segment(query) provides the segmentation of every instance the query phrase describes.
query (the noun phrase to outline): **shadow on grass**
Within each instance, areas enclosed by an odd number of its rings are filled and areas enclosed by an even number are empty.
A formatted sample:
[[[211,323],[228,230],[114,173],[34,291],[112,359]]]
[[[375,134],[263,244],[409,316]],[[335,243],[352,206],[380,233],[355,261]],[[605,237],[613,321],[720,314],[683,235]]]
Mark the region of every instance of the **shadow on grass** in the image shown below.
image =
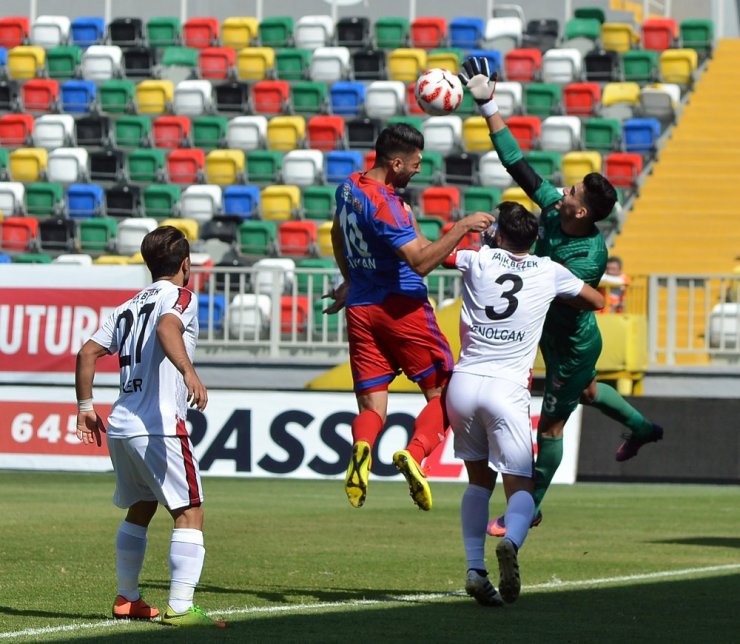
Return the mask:
[[[501,608],[481,608],[469,597],[452,597],[434,601],[318,609],[291,615],[287,604],[275,605],[273,614],[266,611],[228,617],[229,629],[170,630],[155,624],[134,633],[106,633],[105,642],[130,642],[133,635],[136,642],[196,642],[207,641],[230,642],[375,642],[459,642],[484,641],[569,643],[592,642],[606,643],[630,641],[649,642],[694,643],[710,637],[713,642],[737,642],[736,612],[731,607],[740,593],[740,574],[611,587],[527,593],[526,588],[517,604]],[[101,638],[92,636],[83,638],[91,641]]]
[[[100,614],[92,613],[83,613],[77,612],[73,613],[48,611],[33,609],[21,609],[0,605],[0,615],[7,615],[31,617],[57,618],[62,619],[92,619],[94,620],[102,618]]]
[[[740,538],[734,537],[715,537],[708,536],[704,537],[691,537],[670,539],[649,541],[649,543],[663,544],[692,545],[710,547],[740,548]]]

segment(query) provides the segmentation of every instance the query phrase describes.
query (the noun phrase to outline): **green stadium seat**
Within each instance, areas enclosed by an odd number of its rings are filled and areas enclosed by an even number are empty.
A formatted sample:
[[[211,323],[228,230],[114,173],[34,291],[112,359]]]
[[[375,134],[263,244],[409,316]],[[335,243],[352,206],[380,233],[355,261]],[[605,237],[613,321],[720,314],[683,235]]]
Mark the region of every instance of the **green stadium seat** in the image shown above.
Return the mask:
[[[112,79],[102,83],[99,88],[99,99],[100,109],[104,112],[115,114],[123,114],[132,112],[135,108],[134,98],[135,94],[135,84],[133,81],[124,79]]]
[[[25,197],[26,201],[26,211],[29,215],[37,217],[45,217],[62,214],[64,198],[64,192],[63,185],[59,183],[45,182],[39,182],[26,185]]]
[[[291,91],[293,110],[296,114],[308,115],[312,115],[324,112],[328,104],[329,96],[329,89],[326,83],[311,81],[297,81],[291,84]]]
[[[552,83],[527,83],[524,88],[524,95],[523,99],[524,107],[524,112],[529,115],[544,117],[561,113],[562,109],[562,86]]]
[[[428,151],[423,152],[421,164],[421,171],[411,179],[411,184],[421,184],[438,183],[441,181],[443,170],[443,157],[440,152]]]
[[[240,252],[244,254],[264,256],[274,254],[276,249],[277,231],[277,221],[245,220],[239,226],[238,231]]]
[[[163,185],[150,185],[145,188],[143,192],[143,204],[146,217],[158,219],[168,218],[176,215],[177,205],[179,201],[181,192],[180,186],[171,184]]]
[[[391,17],[380,17],[375,23],[374,28],[376,47],[383,49],[392,49],[407,47],[410,30],[410,23],[408,19]]]
[[[417,216],[417,221],[420,231],[424,237],[431,241],[434,241],[440,237],[442,228],[444,225],[444,220],[438,217],[430,216]]]
[[[165,150],[153,148],[151,149],[137,149],[130,152],[127,158],[127,168],[129,179],[134,182],[153,183],[162,182],[165,178],[166,157]]]
[[[81,220],[79,225],[80,245],[82,251],[89,252],[103,252],[113,250],[117,233],[117,221],[113,218],[101,217],[87,219]]]
[[[172,46],[164,48],[160,62],[160,77],[165,80],[170,80],[176,83],[189,78],[195,75],[198,65],[199,49],[181,46]]]
[[[40,264],[50,264],[52,261],[52,256],[46,253],[36,252],[31,252],[27,253],[21,253],[13,258],[13,263]]]
[[[462,100],[455,113],[464,118],[468,116],[477,115],[478,111],[473,95],[465,88],[464,88]]]
[[[340,322],[344,319],[339,313],[335,314],[324,314],[323,310],[327,305],[327,301],[319,298],[313,301],[314,327],[314,337],[319,338],[326,335],[330,338],[338,335],[340,327]]]
[[[712,20],[706,19],[686,19],[681,22],[679,27],[681,46],[685,48],[690,48],[695,50],[702,59],[711,55],[714,37],[714,24]]]
[[[321,272],[312,272],[307,274],[296,271],[296,286],[299,294],[322,294],[331,287],[331,281],[338,269],[334,261],[327,258],[305,258],[297,260],[296,265],[296,269],[321,269]]]
[[[9,155],[10,151],[9,149],[4,147],[0,147],[0,180],[7,180],[8,178]]]
[[[303,189],[302,196],[303,211],[305,219],[323,221],[332,219],[334,215],[336,206],[335,196],[336,186],[317,186],[307,186]]]
[[[463,195],[463,211],[465,215],[475,212],[481,211],[490,213],[496,208],[501,199],[501,193],[497,188],[480,186],[475,186],[467,188]]]
[[[602,25],[606,19],[606,14],[603,8],[595,6],[582,6],[584,7],[579,7],[574,10],[574,17],[581,19],[595,19]]]
[[[622,124],[618,119],[604,118],[591,118],[584,121],[584,127],[583,142],[586,150],[594,150],[602,152],[607,152],[619,150],[621,144],[622,132]]]
[[[659,52],[651,50],[631,50],[622,54],[622,63],[624,78],[625,81],[632,81],[640,83],[649,83],[657,80],[659,71]]]
[[[562,159],[562,154],[555,151],[548,151],[534,150],[525,154],[525,158],[532,168],[542,177],[555,183],[560,174]]]
[[[260,43],[262,46],[279,48],[292,46],[294,22],[293,17],[271,17],[263,19],[259,26],[259,33]]]
[[[278,181],[282,167],[282,163],[284,152],[275,150],[257,150],[248,152],[246,162],[247,176],[249,183],[273,183]]]
[[[181,38],[181,23],[178,17],[153,17],[146,24],[146,31],[148,43],[150,47],[166,47],[179,45]]]
[[[308,75],[312,51],[305,49],[282,49],[276,52],[275,59],[275,68],[278,79],[283,80],[296,81],[306,79]]]
[[[82,49],[74,45],[67,45],[65,46],[59,46],[48,49],[46,53],[46,64],[48,77],[59,80],[67,80],[76,77],[81,62],[82,54]]]
[[[212,149],[220,146],[225,139],[227,130],[228,118],[221,116],[199,116],[192,119],[192,127],[193,145],[198,148],[208,149]]]
[[[386,125],[390,125],[398,123],[403,123],[412,127],[420,131],[422,130],[424,118],[420,116],[412,115],[396,115],[398,116],[393,116],[387,119]]]
[[[117,147],[132,147],[136,148],[148,146],[151,141],[152,125],[152,121],[151,117],[145,116],[129,115],[131,116],[122,116],[116,119],[114,125],[114,135]]]

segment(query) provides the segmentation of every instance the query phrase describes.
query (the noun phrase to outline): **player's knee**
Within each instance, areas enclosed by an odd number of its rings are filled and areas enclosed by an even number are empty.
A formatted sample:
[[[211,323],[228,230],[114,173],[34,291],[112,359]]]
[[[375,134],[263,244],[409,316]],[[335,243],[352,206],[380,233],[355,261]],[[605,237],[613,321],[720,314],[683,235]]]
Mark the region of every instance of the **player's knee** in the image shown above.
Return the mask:
[[[580,399],[581,404],[589,405],[593,404],[597,396],[597,388],[595,383],[591,383],[587,388],[583,390]]]

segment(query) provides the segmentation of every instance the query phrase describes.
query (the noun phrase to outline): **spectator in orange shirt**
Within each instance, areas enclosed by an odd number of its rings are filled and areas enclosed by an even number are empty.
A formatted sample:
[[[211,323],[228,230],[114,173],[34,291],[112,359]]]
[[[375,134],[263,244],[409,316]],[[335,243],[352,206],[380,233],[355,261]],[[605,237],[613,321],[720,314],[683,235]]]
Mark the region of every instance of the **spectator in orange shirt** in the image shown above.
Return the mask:
[[[600,281],[600,285],[604,287],[607,304],[603,312],[620,313],[624,312],[624,303],[626,292],[630,282],[629,276],[623,273],[623,267],[621,258],[616,256],[609,256],[606,265],[606,270]]]

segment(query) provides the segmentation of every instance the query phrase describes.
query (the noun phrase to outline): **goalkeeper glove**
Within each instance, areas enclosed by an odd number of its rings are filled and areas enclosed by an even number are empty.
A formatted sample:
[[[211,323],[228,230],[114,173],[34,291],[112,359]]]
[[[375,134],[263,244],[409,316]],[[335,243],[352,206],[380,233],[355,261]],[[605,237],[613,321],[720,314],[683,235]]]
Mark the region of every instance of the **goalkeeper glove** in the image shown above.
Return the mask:
[[[461,82],[472,94],[481,114],[487,118],[500,111],[493,97],[497,78],[497,73],[490,74],[489,60],[485,57],[476,57],[470,56],[463,62],[463,70],[458,75]]]

